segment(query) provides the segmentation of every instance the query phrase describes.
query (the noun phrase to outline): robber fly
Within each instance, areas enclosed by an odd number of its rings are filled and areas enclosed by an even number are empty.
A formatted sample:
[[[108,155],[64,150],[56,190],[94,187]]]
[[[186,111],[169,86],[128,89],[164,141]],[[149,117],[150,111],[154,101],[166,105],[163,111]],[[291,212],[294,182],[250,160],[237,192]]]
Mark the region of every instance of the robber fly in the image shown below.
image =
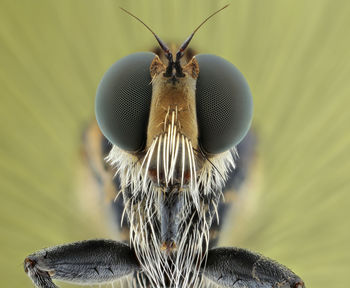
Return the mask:
[[[127,243],[110,240],[89,240],[48,248],[30,255],[24,261],[25,271],[37,287],[46,288],[56,287],[52,279],[80,284],[106,284],[125,277],[132,277],[131,287],[198,287],[214,284],[223,287],[274,288],[304,288],[304,282],[289,269],[261,255],[239,248],[214,248],[219,230],[219,218],[225,214],[225,207],[222,201],[223,195],[235,187],[249,158],[248,139],[241,142],[249,129],[252,116],[252,97],[246,80],[236,67],[221,57],[208,54],[193,55],[193,50],[186,49],[195,33],[207,20],[226,7],[225,6],[204,20],[174,53],[148,26],[130,12],[123,10],[142,23],[155,37],[160,47],[156,53],[135,53],[120,59],[105,74],[98,88],[96,100],[96,118],[103,135],[93,127],[87,135],[87,139],[99,139],[91,149],[88,157],[93,160],[107,153],[107,162],[116,168],[115,187],[122,194],[116,199],[118,219],[127,227]],[[108,147],[108,143],[113,143],[108,152],[100,147]],[[237,155],[242,151],[242,157],[238,160]],[[98,153],[94,149],[100,149]]]

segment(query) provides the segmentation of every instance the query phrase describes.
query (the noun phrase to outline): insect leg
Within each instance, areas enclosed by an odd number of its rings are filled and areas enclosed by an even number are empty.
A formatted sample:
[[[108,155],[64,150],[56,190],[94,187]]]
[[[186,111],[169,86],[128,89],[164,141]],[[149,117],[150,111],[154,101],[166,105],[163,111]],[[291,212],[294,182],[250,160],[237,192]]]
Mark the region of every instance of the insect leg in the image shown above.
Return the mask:
[[[289,269],[278,263],[259,254],[254,253],[244,249],[236,248],[214,248],[209,251],[206,266],[203,270],[203,275],[215,283],[224,287],[228,287],[241,288],[239,287],[254,288],[305,288],[303,281]]]
[[[24,261],[24,269],[35,285],[39,288],[54,288],[58,287],[52,281],[52,279],[84,285],[111,282],[139,270],[140,266],[134,253],[126,244],[110,240],[89,240],[87,241],[77,242],[64,245],[56,246],[39,251],[28,256]]]

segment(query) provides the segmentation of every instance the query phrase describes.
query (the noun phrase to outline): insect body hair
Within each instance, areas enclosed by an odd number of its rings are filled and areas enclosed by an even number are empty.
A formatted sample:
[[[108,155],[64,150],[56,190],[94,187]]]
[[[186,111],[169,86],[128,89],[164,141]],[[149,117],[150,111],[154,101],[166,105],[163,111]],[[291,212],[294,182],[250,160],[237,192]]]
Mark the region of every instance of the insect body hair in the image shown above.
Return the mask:
[[[165,130],[166,132],[154,138],[143,157],[139,157],[124,151],[114,145],[107,158],[108,162],[117,168],[117,173],[121,180],[121,185],[125,206],[123,215],[127,215],[130,228],[130,245],[135,251],[148,282],[155,287],[199,287],[201,280],[199,269],[206,258],[209,245],[209,231],[212,221],[216,218],[219,222],[217,208],[222,196],[222,188],[228,173],[234,166],[235,149],[207,159],[199,150],[194,150],[189,139],[179,132],[175,111],[168,112],[165,121],[171,120]],[[174,251],[163,246],[161,236],[161,216],[160,206],[165,197],[170,197],[168,193],[173,193],[181,203],[181,208],[178,214],[178,237]],[[138,284],[142,287],[144,279]]]

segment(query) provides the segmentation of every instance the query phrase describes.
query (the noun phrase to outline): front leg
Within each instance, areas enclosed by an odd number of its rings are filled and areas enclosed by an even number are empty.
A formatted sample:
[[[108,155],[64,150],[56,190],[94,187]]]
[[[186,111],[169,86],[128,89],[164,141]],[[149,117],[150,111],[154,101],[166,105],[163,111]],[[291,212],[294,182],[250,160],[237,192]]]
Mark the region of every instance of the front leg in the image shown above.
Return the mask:
[[[202,273],[209,279],[214,282],[225,287],[244,288],[305,288],[303,281],[289,269],[278,263],[261,255],[239,248],[214,248],[209,251],[206,266]]]
[[[24,262],[24,269],[35,285],[39,288],[58,288],[52,281],[53,279],[85,285],[89,284],[108,283],[139,270],[140,268],[138,261],[134,253],[129,246],[123,243],[110,240],[90,240],[86,241],[78,242],[57,246],[41,250],[28,256]]]

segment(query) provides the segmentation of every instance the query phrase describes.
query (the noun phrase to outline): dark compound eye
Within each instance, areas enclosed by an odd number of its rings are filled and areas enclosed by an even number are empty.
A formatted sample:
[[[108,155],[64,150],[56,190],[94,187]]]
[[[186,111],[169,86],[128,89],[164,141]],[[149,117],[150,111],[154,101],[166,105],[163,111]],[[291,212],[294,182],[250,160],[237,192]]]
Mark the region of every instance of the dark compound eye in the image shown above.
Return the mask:
[[[211,54],[201,54],[196,56],[200,70],[196,90],[196,104],[199,132],[199,142],[203,150],[210,154],[217,154],[226,151],[239,143],[246,134],[250,126],[252,117],[253,105],[251,93],[247,82],[242,74],[234,65],[222,58]]]
[[[115,145],[127,151],[137,151],[142,149],[145,143],[146,139],[147,126],[150,108],[152,93],[152,89],[150,71],[150,65],[155,56],[153,53],[142,52],[129,55],[119,60],[110,67],[103,77],[97,90],[95,105],[95,112],[97,121],[100,128],[107,139]]]

